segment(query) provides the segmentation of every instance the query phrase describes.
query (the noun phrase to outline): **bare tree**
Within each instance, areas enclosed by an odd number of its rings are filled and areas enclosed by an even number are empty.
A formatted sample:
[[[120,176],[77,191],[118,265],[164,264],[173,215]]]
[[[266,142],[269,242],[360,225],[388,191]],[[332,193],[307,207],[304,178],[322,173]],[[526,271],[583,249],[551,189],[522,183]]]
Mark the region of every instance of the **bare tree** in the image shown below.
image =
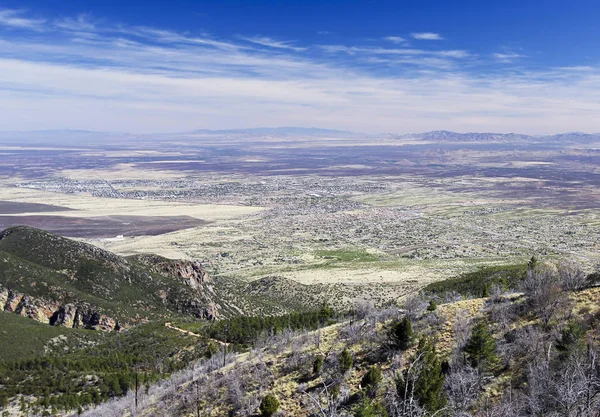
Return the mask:
[[[562,288],[567,291],[577,291],[582,289],[586,287],[587,283],[587,276],[576,262],[571,260],[561,262],[558,266],[558,273],[560,280]]]
[[[477,399],[482,387],[484,380],[482,373],[477,369],[467,366],[455,368],[453,371],[446,375],[445,384],[445,389],[448,396],[448,405],[451,410],[453,415],[468,415],[467,412]]]
[[[403,307],[406,315],[411,321],[415,321],[422,315],[425,310],[427,306],[427,302],[421,294],[417,294],[408,297],[404,302]]]
[[[540,318],[544,325],[548,325],[551,319],[561,311],[565,309],[568,304],[568,297],[561,285],[560,277],[556,269],[551,265],[543,265],[539,264],[534,268],[530,268],[527,272],[526,278],[524,282],[524,291],[529,300],[531,306],[536,315]]]
[[[341,405],[348,400],[350,392],[347,386],[335,383],[327,384],[324,381],[323,388],[319,394],[311,394],[303,387],[301,392],[308,398],[306,405],[307,408],[312,410],[314,415],[321,417],[341,417],[347,415],[341,411]]]

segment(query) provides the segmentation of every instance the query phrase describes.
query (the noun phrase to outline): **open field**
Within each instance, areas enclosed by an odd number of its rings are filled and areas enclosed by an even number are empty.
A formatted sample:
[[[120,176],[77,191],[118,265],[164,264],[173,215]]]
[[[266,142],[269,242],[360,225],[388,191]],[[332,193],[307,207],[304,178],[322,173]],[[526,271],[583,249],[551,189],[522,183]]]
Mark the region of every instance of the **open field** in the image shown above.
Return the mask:
[[[398,296],[428,283],[484,266],[521,262],[532,256],[576,258],[590,269],[600,264],[600,175],[597,171],[600,153],[593,143],[450,143],[388,137],[366,141],[353,138],[228,138],[227,142],[205,137],[194,143],[191,138],[168,138],[167,142],[139,141],[121,145],[87,145],[81,148],[6,148],[24,163],[0,179],[0,227],[23,223],[85,240],[119,254],[153,253],[172,258],[200,260],[213,275],[252,280],[274,275],[306,284],[342,285],[358,297],[370,287],[385,287]]]

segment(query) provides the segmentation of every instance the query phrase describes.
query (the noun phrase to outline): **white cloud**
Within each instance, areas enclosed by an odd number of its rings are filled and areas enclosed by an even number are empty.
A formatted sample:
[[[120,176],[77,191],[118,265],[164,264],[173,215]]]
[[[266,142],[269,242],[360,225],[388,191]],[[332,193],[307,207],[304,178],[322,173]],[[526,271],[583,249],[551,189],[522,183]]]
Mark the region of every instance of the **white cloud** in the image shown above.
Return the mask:
[[[24,12],[20,10],[6,9],[0,9],[0,26],[5,26],[13,28],[36,30],[42,30],[45,20],[41,19],[35,19],[23,17]]]
[[[461,131],[476,130],[517,131],[532,133],[597,130],[596,114],[600,114],[600,67],[543,68],[533,72],[516,69],[507,72],[475,72],[473,54],[465,50],[431,50],[423,48],[330,45],[310,46],[303,55],[292,49],[302,47],[269,38],[249,38],[259,42],[215,38],[205,34],[197,35],[183,34],[156,28],[115,26],[77,18],[54,23],[52,37],[42,37],[36,32],[27,37],[17,30],[0,40],[0,122],[3,130],[59,129],[65,128],[135,132],[180,131],[201,128],[229,128],[255,126],[308,125],[371,132],[405,132],[444,129]],[[497,56],[476,57],[493,65]],[[81,30],[92,35],[82,37]]]
[[[517,53],[507,52],[503,52],[505,53],[495,53],[491,55],[499,62],[505,63],[509,63],[513,62],[518,59],[526,57],[526,55]]]
[[[53,23],[57,28],[70,31],[77,32],[90,32],[96,30],[96,24],[92,21],[88,15],[84,14],[80,14],[75,18],[68,17],[64,17],[60,19],[55,20]]]
[[[397,36],[387,36],[389,37],[385,37],[384,39],[393,43],[404,43],[406,40],[404,38]]]
[[[419,33],[412,33],[411,35],[414,39],[421,40],[443,40],[444,38],[439,35],[440,34],[429,32],[423,32]]]
[[[307,48],[297,47],[288,42],[281,41],[275,40],[271,38],[265,37],[242,37],[242,39],[252,43],[272,48],[285,49],[291,50],[297,52],[306,50]]]

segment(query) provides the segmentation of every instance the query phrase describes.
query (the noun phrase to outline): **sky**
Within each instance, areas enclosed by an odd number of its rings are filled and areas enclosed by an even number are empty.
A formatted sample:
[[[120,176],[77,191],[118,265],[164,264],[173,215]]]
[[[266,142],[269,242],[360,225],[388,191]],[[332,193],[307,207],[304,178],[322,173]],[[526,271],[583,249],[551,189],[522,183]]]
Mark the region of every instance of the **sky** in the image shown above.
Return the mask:
[[[189,0],[167,1],[143,0],[0,0],[0,130],[74,129],[138,133],[182,132],[197,129],[224,129],[287,126],[316,127],[371,133],[407,133],[433,130],[515,132],[537,134],[580,131],[600,132],[600,3],[596,0],[413,1],[301,0]]]

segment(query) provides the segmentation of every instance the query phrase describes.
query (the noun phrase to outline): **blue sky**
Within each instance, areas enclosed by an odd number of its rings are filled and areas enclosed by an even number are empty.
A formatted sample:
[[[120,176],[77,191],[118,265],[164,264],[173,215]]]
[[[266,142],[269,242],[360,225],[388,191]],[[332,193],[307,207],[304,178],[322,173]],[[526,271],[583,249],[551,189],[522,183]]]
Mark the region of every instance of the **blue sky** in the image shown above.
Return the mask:
[[[227,1],[197,1],[0,0],[0,130],[79,129],[146,133],[267,126],[312,126],[369,132],[412,132],[433,130],[521,132],[534,134],[573,131],[600,132],[600,4],[596,1],[403,1]]]

